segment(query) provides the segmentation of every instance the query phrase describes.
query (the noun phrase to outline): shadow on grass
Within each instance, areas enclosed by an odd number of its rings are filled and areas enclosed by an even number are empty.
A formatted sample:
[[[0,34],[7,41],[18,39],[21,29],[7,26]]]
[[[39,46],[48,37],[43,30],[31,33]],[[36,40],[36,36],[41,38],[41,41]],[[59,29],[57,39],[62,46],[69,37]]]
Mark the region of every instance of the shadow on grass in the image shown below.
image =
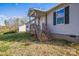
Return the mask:
[[[60,39],[52,39],[51,41],[47,41],[41,42],[37,41],[34,43],[41,44],[45,44],[58,46],[71,46],[72,42],[66,41],[68,40]]]
[[[20,42],[21,40],[25,40],[23,41],[27,40],[31,40],[32,38],[30,33],[14,33],[12,34],[8,34],[0,35],[0,41],[16,41]]]
[[[26,42],[24,41],[29,40],[31,42],[39,44],[49,44],[52,45],[50,44],[61,46],[68,46],[72,43],[62,39],[53,39],[50,41],[44,42],[40,42],[35,39],[37,38],[35,38],[29,33],[14,33],[12,34],[8,34],[0,35],[0,41],[10,41],[8,42],[12,41],[23,42],[21,41]]]

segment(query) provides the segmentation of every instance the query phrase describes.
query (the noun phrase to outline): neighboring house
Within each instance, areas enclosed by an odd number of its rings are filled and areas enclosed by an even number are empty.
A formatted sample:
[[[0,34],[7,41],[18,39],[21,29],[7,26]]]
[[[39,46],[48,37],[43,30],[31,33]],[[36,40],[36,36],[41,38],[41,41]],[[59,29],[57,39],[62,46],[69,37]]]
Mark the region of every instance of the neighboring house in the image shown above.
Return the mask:
[[[31,20],[30,20],[26,23],[24,25],[20,25],[19,28],[19,32],[30,32],[30,25],[34,23],[34,19],[33,19]]]
[[[44,23],[46,27],[47,26],[54,37],[68,40],[69,41],[75,42],[79,42],[79,4],[77,3],[78,4],[72,3],[63,3],[61,4],[60,4],[52,8],[51,9],[46,11],[37,9],[29,9],[28,15],[31,19],[31,17],[35,17],[35,24],[39,25],[41,29],[42,31],[44,27],[43,26]]]
[[[19,26],[19,32],[26,32],[26,24]]]

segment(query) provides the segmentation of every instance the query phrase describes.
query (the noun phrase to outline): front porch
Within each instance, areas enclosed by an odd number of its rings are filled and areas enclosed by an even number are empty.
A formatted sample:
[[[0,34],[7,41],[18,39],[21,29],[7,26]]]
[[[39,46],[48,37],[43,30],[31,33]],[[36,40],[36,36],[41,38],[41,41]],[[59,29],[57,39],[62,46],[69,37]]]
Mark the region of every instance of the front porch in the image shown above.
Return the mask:
[[[41,41],[45,41],[50,40],[49,38],[53,39],[52,38],[50,30],[47,25],[47,15],[45,11],[42,11],[34,9],[30,9],[28,15],[30,20],[31,19],[33,18],[34,19],[34,23],[32,24],[30,24],[30,33],[35,35],[37,39]],[[46,17],[43,19],[41,19],[42,17]],[[43,20],[43,22],[41,21]]]

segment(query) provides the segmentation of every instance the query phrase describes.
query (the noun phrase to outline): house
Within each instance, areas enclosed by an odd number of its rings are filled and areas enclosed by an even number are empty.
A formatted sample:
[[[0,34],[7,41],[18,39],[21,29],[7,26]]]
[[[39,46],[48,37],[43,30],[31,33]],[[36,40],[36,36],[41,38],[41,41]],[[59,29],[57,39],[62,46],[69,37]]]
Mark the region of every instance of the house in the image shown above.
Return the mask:
[[[77,3],[62,3],[60,4],[59,4],[56,6],[46,11],[45,10],[35,9],[36,8],[32,9],[29,9],[28,14],[29,18],[30,18],[34,17],[35,19],[34,20],[36,25],[39,25],[40,29],[41,30],[45,29],[45,27],[49,29],[50,31],[51,34],[52,32],[52,36],[56,38],[65,39],[69,41],[75,42],[79,42],[79,4]]]
[[[19,32],[26,32],[26,24],[22,25],[20,25],[19,28]]]

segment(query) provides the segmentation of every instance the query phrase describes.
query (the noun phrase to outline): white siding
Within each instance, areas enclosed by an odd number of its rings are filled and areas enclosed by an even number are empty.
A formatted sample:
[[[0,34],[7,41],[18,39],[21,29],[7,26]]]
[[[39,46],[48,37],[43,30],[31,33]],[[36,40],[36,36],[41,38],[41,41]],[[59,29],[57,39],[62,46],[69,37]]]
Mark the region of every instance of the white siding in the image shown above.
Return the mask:
[[[36,24],[38,25],[38,17],[36,20]]]
[[[41,17],[40,20],[40,24],[42,30],[42,24],[44,23],[45,25],[45,17]]]
[[[23,26],[19,26],[19,32],[26,32],[26,25],[21,25]]]
[[[41,17],[40,18],[40,25],[42,31],[42,24],[45,23],[45,16]],[[36,19],[36,23],[38,26],[38,19]]]
[[[47,22],[48,26],[52,33],[64,34],[75,35],[79,35],[79,4],[76,4],[72,3],[74,4],[69,4],[70,8],[69,13],[70,11],[69,19],[70,17],[69,22],[70,20],[69,24],[55,25],[54,27],[53,22],[53,11],[48,14],[47,18]],[[64,6],[63,5],[63,7],[64,7]]]

